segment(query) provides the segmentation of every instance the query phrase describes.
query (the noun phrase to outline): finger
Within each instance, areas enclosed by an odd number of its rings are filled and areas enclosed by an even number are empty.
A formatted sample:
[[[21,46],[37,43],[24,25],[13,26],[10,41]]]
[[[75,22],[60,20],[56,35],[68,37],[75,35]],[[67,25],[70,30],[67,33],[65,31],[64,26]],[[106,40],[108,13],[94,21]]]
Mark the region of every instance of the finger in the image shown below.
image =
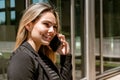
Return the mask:
[[[58,36],[61,41],[64,41],[65,40],[65,36],[63,34],[59,34]]]

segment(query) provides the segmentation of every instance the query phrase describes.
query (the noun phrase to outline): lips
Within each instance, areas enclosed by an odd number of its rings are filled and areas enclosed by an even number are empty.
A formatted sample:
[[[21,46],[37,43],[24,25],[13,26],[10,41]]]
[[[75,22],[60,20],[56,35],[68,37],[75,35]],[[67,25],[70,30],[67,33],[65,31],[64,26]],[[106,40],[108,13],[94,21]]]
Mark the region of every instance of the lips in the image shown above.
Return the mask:
[[[48,36],[44,35],[43,38],[45,41],[49,41],[49,43],[52,39],[52,36]]]

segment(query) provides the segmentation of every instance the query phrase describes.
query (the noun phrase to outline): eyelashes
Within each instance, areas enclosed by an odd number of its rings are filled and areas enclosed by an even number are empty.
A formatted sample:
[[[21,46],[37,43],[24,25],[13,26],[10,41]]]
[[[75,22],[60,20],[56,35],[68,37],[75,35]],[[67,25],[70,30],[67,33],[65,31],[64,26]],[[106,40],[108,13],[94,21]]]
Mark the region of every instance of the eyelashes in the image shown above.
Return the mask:
[[[57,29],[57,25],[52,25],[49,23],[43,23],[47,28],[54,27],[52,28]]]

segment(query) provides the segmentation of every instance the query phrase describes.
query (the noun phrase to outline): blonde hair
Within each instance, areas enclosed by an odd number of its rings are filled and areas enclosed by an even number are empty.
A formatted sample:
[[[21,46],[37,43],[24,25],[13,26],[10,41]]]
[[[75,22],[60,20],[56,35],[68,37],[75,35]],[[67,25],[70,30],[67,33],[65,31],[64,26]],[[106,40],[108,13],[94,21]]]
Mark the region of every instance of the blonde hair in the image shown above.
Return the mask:
[[[60,29],[59,21],[59,17],[57,11],[55,11],[55,9],[48,4],[46,3],[35,3],[37,4],[33,4],[28,7],[25,11],[20,21],[19,25],[18,34],[17,32],[16,42],[14,50],[16,50],[23,42],[27,40],[28,34],[28,32],[26,28],[25,27],[27,24],[36,20],[42,16],[42,13],[46,12],[50,12],[49,11],[53,13],[56,18],[57,26],[58,26],[57,29],[58,27],[57,31],[61,30]],[[50,49],[45,47],[46,46],[41,46],[43,47],[39,50],[45,51],[45,53],[53,62],[57,61],[55,59],[55,54],[53,54],[53,53]]]

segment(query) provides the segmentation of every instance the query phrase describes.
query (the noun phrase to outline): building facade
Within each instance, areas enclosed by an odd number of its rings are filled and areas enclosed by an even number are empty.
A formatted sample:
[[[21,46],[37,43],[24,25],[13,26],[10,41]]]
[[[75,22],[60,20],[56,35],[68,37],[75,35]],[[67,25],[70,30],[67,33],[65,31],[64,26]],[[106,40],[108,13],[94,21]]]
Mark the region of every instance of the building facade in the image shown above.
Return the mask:
[[[120,5],[120,1],[118,0],[0,0],[0,63],[2,64],[0,67],[0,77],[4,79],[6,78],[6,72],[7,62],[13,49],[15,41],[17,31],[20,18],[24,9],[28,7],[30,4],[40,2],[47,2],[54,6],[55,6],[59,13],[60,17],[61,29],[61,33],[63,33],[66,37],[69,42],[71,49],[71,53],[73,56],[72,62],[73,64],[73,80],[109,80],[112,76],[112,78],[115,76],[120,75],[120,46],[120,37],[119,39],[120,33],[120,9],[119,11]]]

